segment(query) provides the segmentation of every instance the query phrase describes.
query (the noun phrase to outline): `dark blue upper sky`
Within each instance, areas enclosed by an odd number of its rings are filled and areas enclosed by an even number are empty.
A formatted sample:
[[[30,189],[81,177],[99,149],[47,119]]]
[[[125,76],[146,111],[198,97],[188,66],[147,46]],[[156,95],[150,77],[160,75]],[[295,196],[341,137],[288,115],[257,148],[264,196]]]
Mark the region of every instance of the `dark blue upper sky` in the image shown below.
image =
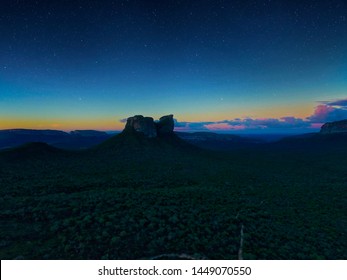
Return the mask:
[[[136,114],[150,115],[156,117],[172,112],[186,128],[234,130],[277,128],[267,124],[259,124],[259,120],[274,120],[281,129],[297,128],[306,129],[328,120],[347,118],[346,107],[329,104],[347,98],[347,6],[345,1],[224,1],[220,0],[172,1],[63,1],[6,1],[0,2],[0,121],[0,128],[14,127],[49,128],[55,127],[63,129],[84,128],[111,129],[121,127],[120,119]]]

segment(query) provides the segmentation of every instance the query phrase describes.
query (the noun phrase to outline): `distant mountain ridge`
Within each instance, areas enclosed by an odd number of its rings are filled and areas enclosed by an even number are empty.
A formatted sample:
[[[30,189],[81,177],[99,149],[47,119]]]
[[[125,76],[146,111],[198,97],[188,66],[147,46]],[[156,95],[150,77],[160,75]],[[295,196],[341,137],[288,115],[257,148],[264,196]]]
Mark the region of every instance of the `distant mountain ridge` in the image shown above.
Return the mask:
[[[347,133],[347,119],[345,120],[325,123],[321,128],[320,133],[323,134],[342,133]]]
[[[347,120],[326,123],[322,127],[319,133],[311,133],[288,136],[284,136],[283,138],[269,141],[259,136],[243,136],[231,134],[222,134],[211,132],[182,132],[174,131],[174,126],[173,115],[162,116],[159,121],[155,121],[150,117],[144,117],[140,115],[136,115],[133,117],[128,118],[123,132],[115,136],[102,131],[90,130],[75,130],[68,133],[60,130],[9,129],[4,130],[0,130],[0,149],[10,148],[33,142],[39,142],[47,144],[57,148],[70,149],[85,149],[100,145],[104,147],[109,146],[125,147],[138,146],[142,143],[146,143],[152,145],[163,145],[167,143],[183,145],[183,141],[201,148],[216,150],[228,150],[265,144],[271,145],[270,142],[288,145],[298,145],[321,144],[328,145],[332,143],[340,142],[345,143],[347,140]]]
[[[343,145],[347,144],[347,120],[339,120],[341,121],[329,122],[324,124],[321,128],[320,133],[310,133],[288,137],[286,137],[278,141],[279,144],[292,145],[310,146],[330,147],[332,148],[336,145],[343,144]]]
[[[144,117],[141,115],[136,115],[133,117],[129,117],[123,131],[119,134],[112,137],[95,147],[97,150],[101,150],[109,152],[112,151],[121,151],[127,153],[132,153],[133,151],[150,153],[163,152],[164,149],[167,153],[179,149],[188,147],[193,150],[195,147],[178,137],[174,131],[174,126],[173,115],[162,116],[159,121],[155,122],[152,117]]]
[[[25,144],[31,142],[40,142],[45,143],[51,145],[55,147],[67,149],[75,149],[88,148],[92,146],[96,145],[102,142],[111,137],[112,136],[104,132],[91,130],[76,130],[69,133],[63,131],[57,130],[44,130],[22,129],[8,129],[4,130],[0,130],[0,149],[9,148]]]

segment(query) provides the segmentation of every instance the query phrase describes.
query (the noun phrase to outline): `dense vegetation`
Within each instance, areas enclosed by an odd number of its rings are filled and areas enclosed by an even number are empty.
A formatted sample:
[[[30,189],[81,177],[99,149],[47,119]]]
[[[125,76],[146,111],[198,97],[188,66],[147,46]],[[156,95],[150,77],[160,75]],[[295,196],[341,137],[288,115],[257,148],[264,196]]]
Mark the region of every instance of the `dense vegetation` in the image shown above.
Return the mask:
[[[220,259],[237,259],[240,247],[241,231],[243,227],[243,259],[346,259],[346,223],[347,149],[343,145],[320,148],[277,146],[265,146],[222,152],[205,151],[169,142],[153,142],[135,138],[115,141],[111,140],[98,148],[83,152],[62,151],[45,145],[33,144],[17,149],[0,153],[0,259],[148,259],[164,254],[187,254],[195,258]]]

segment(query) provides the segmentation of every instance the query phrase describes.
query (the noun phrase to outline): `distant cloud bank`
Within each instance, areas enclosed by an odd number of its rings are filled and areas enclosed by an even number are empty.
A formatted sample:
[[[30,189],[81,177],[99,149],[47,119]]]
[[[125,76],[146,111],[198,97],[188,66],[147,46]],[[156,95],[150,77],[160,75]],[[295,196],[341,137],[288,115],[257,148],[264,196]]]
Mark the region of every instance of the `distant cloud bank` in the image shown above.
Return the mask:
[[[340,99],[342,100],[328,101],[324,101],[318,102],[321,104],[316,107],[314,112],[313,115],[308,118],[311,122],[318,122],[323,123],[327,122],[340,120],[345,119],[347,119],[347,99]]]
[[[267,131],[290,132],[316,130],[320,128],[324,123],[338,120],[347,119],[347,99],[339,99],[341,100],[327,101],[320,101],[318,107],[317,105],[312,115],[304,119],[291,116],[287,116],[279,118],[260,118],[256,119],[252,118],[248,118],[217,121],[215,122],[181,122],[175,119],[175,129],[179,131],[239,131],[237,132],[245,131],[249,132],[253,131],[256,132]]]
[[[274,118],[255,119],[251,118],[238,119],[218,121],[216,122],[176,122],[175,126],[176,130],[199,131],[215,131],[220,130],[227,131],[254,130],[280,129],[284,130],[299,128],[311,128],[311,123],[302,119],[290,116],[286,116],[278,119]]]

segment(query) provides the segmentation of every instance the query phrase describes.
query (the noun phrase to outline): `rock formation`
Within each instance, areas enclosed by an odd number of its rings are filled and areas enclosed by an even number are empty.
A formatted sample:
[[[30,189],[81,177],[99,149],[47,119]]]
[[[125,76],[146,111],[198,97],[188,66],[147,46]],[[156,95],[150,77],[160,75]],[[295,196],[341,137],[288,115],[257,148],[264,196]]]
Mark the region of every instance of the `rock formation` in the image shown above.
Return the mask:
[[[171,114],[172,115],[167,115],[160,118],[159,120],[160,121],[156,123],[158,136],[159,135],[165,135],[172,133],[174,129],[174,124],[173,115]]]
[[[154,122],[153,117],[145,117],[141,115],[137,115],[128,118],[124,131],[134,131],[142,133],[149,138],[166,135],[172,133],[173,133],[174,126],[173,115],[162,116],[158,122]]]
[[[325,123],[321,128],[320,133],[323,134],[341,133],[347,133],[347,120],[340,120],[342,121],[331,122]]]
[[[141,115],[136,115],[127,119],[127,122],[125,128],[126,131],[132,129],[136,131],[136,132],[140,132],[144,134],[145,136],[149,138],[156,137],[157,135],[157,131],[154,122],[153,118],[149,117],[144,117]]]

